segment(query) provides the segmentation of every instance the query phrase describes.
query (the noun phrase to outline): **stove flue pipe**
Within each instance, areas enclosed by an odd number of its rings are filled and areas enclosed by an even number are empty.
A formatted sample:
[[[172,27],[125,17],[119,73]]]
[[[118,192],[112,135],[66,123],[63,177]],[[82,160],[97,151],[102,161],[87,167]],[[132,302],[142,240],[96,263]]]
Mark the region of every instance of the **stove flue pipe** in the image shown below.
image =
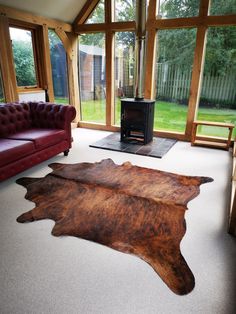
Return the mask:
[[[145,66],[146,44],[146,11],[147,9],[146,0],[136,0],[136,25],[135,48],[135,85],[134,94],[135,100],[143,100],[144,98],[144,88],[145,70]]]

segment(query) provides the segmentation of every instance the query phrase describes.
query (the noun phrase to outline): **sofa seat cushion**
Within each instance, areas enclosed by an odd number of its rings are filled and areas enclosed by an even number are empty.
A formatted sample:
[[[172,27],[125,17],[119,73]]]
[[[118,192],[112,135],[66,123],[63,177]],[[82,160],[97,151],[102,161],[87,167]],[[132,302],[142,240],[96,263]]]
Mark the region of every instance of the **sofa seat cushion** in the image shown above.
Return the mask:
[[[0,166],[2,166],[8,164],[21,158],[34,152],[35,150],[35,146],[33,142],[31,141],[16,140],[10,139],[0,139]]]
[[[8,136],[8,138],[13,139],[22,140],[26,140],[34,142],[36,148],[39,149],[50,146],[56,144],[65,139],[66,139],[66,131],[59,129],[48,129],[32,128],[34,129],[30,129],[23,131],[19,132],[15,134]]]

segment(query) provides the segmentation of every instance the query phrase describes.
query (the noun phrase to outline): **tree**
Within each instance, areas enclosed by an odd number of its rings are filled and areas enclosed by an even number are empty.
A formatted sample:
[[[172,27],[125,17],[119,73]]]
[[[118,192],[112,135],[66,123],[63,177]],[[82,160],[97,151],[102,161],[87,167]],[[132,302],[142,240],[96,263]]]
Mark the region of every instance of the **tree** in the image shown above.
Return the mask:
[[[137,0],[115,0],[115,20],[118,21],[130,21],[135,20],[135,5]]]
[[[130,21],[134,20],[135,16],[135,0],[115,0],[115,21]],[[80,35],[80,43],[85,45],[92,46],[104,47],[104,33],[94,33],[92,34],[84,34]],[[101,0],[90,16],[86,23],[92,24],[95,23],[104,23],[104,0]],[[134,44],[135,38],[131,32],[119,32],[116,40],[120,41],[123,45],[127,45],[127,47]]]
[[[100,0],[98,4],[86,22],[86,24],[103,23],[105,22],[105,17],[104,13],[105,11],[104,4],[104,0]]]
[[[157,43],[158,51],[157,64],[167,64],[179,66],[180,71],[191,70],[193,64],[193,60],[196,44],[196,28],[175,28],[177,29],[158,30],[157,33],[158,38]],[[235,26],[227,27],[211,27],[208,29],[207,44],[205,59],[204,74],[219,75],[227,75],[228,68],[236,70],[236,30]],[[159,17],[166,18],[195,17],[199,15],[200,0],[158,0],[160,5],[159,8]],[[115,0],[115,20],[124,21],[134,20],[135,14],[135,0]],[[211,0],[210,15],[218,15],[231,14],[236,12],[236,4],[235,0]],[[124,51],[129,49],[129,47],[134,46],[135,38],[133,32],[116,32],[116,45],[120,46]],[[104,33],[96,33],[91,36],[87,34],[81,36],[81,43],[88,45],[104,47]],[[104,12],[97,10],[93,14],[104,14]],[[95,20],[101,20],[101,17],[97,16]]]
[[[159,0],[159,14],[164,17],[167,18],[190,17],[198,15],[199,11],[200,0]],[[218,15],[231,14],[236,12],[236,4],[235,0],[212,0],[210,4],[210,15]]]
[[[198,15],[199,8],[199,4],[200,2],[196,0],[160,0],[159,11],[159,15],[165,18],[187,17],[190,17]]]
[[[18,86],[32,86],[37,85],[35,70],[34,58],[33,53],[32,45],[31,41],[20,41],[14,40],[12,45],[14,58],[15,67],[17,82]]]
[[[105,46],[105,34],[103,33],[94,33],[90,34],[81,34],[79,38],[79,42],[84,45],[91,46],[96,46],[102,48],[106,47]]]
[[[210,15],[220,15],[235,14],[236,10],[236,4],[235,0],[213,0],[211,1],[210,10]]]
[[[236,70],[236,27],[212,27],[208,30],[207,39],[207,46],[205,60],[205,65],[204,69],[205,73],[211,72],[215,74],[225,75],[230,68]]]
[[[164,63],[177,64],[181,66],[185,64],[188,68],[192,65],[194,52],[196,41],[196,29],[173,29],[171,30],[162,30],[158,31],[158,38],[157,42],[158,48],[158,54],[157,63]]]
[[[208,29],[207,47],[205,59],[205,73],[209,72],[213,70],[217,74],[222,74],[230,67],[235,67],[236,59],[236,27],[212,27]],[[162,30],[158,31],[158,45],[159,47],[158,62],[164,62],[184,64],[188,67],[192,65],[193,57],[193,53],[195,48],[196,36],[196,29],[184,29]],[[166,18],[189,17],[198,15],[200,1],[192,0],[165,0],[160,2],[160,7],[159,14]],[[211,2],[210,15],[222,15],[228,13],[236,12],[236,4],[235,0],[212,0]]]

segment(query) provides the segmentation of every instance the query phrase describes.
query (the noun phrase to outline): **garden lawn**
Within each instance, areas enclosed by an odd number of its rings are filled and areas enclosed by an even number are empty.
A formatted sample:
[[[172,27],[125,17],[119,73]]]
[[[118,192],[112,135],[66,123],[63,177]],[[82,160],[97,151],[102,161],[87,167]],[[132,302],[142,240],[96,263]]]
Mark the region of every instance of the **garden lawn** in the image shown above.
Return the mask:
[[[63,98],[55,97],[55,103],[60,104],[69,104],[69,98]]]
[[[161,101],[156,101],[155,106],[154,129],[157,130],[163,130],[167,131],[180,132],[184,133],[185,131],[187,116],[187,106],[169,102]],[[105,124],[106,108],[105,100],[98,100],[94,101],[82,101],[82,121],[101,123]],[[228,109],[204,108],[199,107],[197,119],[204,121],[223,122],[236,124],[236,110]],[[225,128],[213,127],[207,127],[203,126],[198,128],[198,134],[222,137],[227,137],[228,132]],[[118,99],[116,103],[115,110],[115,124],[120,126],[120,100]],[[234,130],[234,135],[236,134],[236,130]]]

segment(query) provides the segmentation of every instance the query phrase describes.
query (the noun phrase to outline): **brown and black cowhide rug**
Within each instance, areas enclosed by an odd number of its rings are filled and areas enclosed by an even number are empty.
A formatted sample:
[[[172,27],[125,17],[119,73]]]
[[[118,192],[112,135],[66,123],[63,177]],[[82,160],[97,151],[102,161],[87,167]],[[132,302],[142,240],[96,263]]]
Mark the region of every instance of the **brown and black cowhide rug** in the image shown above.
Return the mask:
[[[97,242],[122,252],[134,254],[141,258],[150,264],[172,291],[180,295],[189,293],[194,288],[194,277],[180,251],[180,243],[186,231],[185,221],[184,217],[187,203],[199,194],[201,184],[213,181],[208,177],[195,177],[181,175],[135,166],[128,162],[117,166],[110,158],[97,163],[62,164],[54,163],[49,166],[54,170],[43,178],[21,178],[16,182],[27,188],[26,199],[34,202],[36,207],[18,217],[17,221],[23,223],[47,218],[56,221],[52,231],[53,236],[69,235]]]

